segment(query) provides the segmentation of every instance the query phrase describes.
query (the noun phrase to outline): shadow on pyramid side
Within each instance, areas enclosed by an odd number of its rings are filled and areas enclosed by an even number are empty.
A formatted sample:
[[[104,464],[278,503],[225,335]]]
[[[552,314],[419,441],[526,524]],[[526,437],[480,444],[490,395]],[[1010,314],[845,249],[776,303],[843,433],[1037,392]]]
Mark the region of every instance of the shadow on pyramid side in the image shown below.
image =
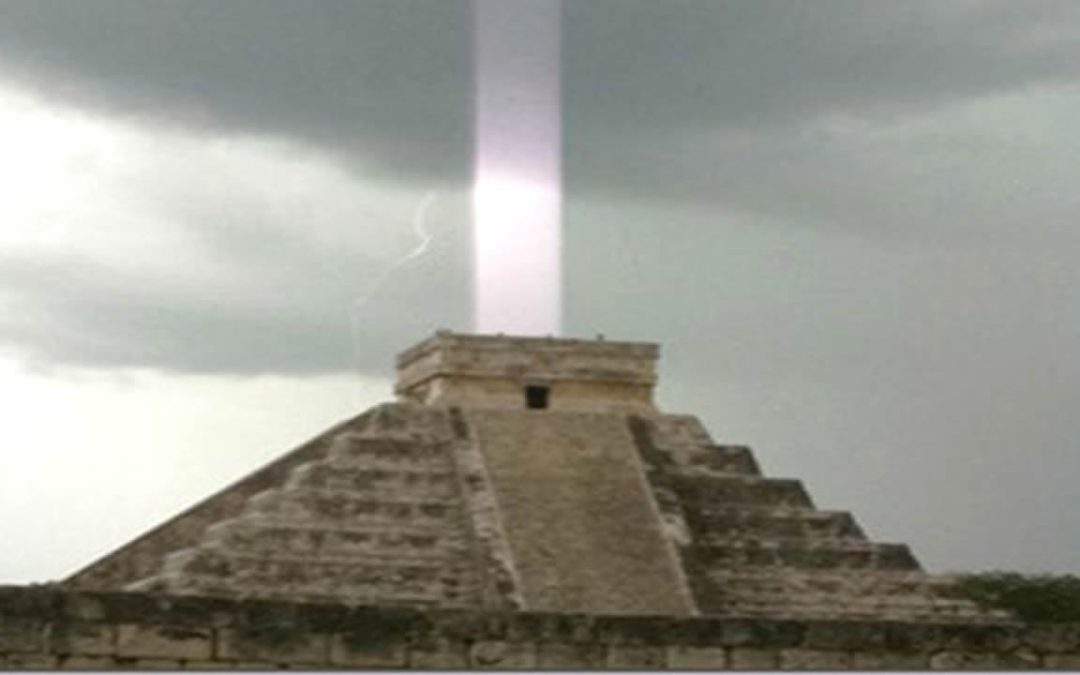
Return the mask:
[[[64,582],[69,587],[372,605],[639,615],[926,621],[976,623],[1009,621],[1005,613],[982,609],[955,594],[948,579],[926,575],[906,545],[870,542],[849,513],[817,510],[800,481],[763,477],[749,448],[715,444],[696,417],[661,413],[652,402],[658,347],[650,344],[439,333],[398,356],[398,402],[380,405],[333,428],[73,575]]]

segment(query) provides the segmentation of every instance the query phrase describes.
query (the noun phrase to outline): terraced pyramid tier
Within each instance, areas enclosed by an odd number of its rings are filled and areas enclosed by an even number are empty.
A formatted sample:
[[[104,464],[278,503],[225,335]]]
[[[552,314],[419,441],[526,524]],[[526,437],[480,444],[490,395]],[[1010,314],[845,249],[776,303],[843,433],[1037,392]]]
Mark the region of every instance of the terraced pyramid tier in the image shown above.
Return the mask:
[[[194,544],[168,554],[155,574],[127,586],[132,590],[152,590],[174,594],[239,595],[385,605],[476,607],[484,605],[485,566],[474,518],[466,485],[469,475],[462,439],[456,436],[450,411],[392,404],[378,408],[365,421],[332,435],[323,454],[292,467],[279,484],[248,496],[240,513],[208,526]]]
[[[954,595],[949,581],[926,574],[906,545],[870,542],[850,513],[818,510],[799,480],[764,478],[748,447],[716,445],[695,417],[667,415],[652,417],[634,416],[629,423],[670,538],[675,542],[698,607],[702,614],[803,619],[876,619],[957,622],[996,622],[1010,619],[1006,613],[988,611]]]

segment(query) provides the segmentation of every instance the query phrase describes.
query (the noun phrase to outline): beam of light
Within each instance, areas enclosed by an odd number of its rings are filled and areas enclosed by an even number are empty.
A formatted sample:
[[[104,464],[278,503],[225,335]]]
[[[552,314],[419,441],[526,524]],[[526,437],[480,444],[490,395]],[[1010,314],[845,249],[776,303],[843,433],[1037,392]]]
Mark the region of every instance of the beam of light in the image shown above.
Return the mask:
[[[474,0],[475,141],[474,156],[473,227],[475,330],[479,333],[558,334],[561,327],[561,209],[560,0]]]

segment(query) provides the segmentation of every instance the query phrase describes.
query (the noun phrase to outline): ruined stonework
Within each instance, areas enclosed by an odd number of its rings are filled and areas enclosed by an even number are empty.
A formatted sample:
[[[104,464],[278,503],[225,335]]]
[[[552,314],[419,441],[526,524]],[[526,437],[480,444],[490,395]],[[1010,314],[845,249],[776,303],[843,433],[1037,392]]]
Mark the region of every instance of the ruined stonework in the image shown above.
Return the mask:
[[[412,636],[388,665],[418,667],[456,666],[555,667],[977,668],[1007,660],[1011,667],[1053,667],[1076,649],[1059,641],[1057,662],[1031,646],[1035,658],[1023,662],[1018,646],[924,650],[884,639],[884,625],[903,626],[901,642],[923,628],[1019,635],[1026,629],[1006,613],[987,610],[957,596],[947,580],[926,575],[906,545],[871,542],[849,513],[817,510],[800,481],[763,476],[749,448],[717,444],[694,416],[665,414],[652,402],[658,348],[648,344],[439,333],[399,356],[398,402],[384,404],[342,424],[75,574],[63,584],[67,592],[118,592],[179,602],[183,598],[262,599],[297,607],[311,603],[341,608],[339,631],[362,606],[375,634],[406,611],[412,619],[456,610],[474,617],[465,633]],[[550,636],[535,626],[515,636],[476,627],[514,617],[567,617],[584,636]],[[633,632],[645,616],[660,637],[610,642],[595,623]],[[336,636],[326,635],[319,660],[282,663],[333,664]],[[669,632],[672,621],[692,638]],[[213,639],[232,644],[228,631]]]

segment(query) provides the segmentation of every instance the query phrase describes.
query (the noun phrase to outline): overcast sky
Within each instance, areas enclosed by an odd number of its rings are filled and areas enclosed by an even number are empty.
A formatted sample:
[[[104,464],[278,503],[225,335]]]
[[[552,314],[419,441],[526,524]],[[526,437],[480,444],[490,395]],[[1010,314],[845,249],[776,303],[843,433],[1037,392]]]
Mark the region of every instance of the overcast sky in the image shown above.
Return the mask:
[[[822,508],[851,510],[875,540],[907,542],[932,571],[1006,568],[1030,571],[1080,571],[1080,435],[1080,302],[1080,217],[1080,4],[1070,0],[568,0],[564,13],[565,333],[662,343],[660,404],[669,411],[699,415],[719,442],[750,444],[768,474],[802,478]],[[471,17],[465,0],[0,0],[0,439],[0,584],[59,578],[338,421],[390,396],[393,355],[439,327],[470,329]]]

